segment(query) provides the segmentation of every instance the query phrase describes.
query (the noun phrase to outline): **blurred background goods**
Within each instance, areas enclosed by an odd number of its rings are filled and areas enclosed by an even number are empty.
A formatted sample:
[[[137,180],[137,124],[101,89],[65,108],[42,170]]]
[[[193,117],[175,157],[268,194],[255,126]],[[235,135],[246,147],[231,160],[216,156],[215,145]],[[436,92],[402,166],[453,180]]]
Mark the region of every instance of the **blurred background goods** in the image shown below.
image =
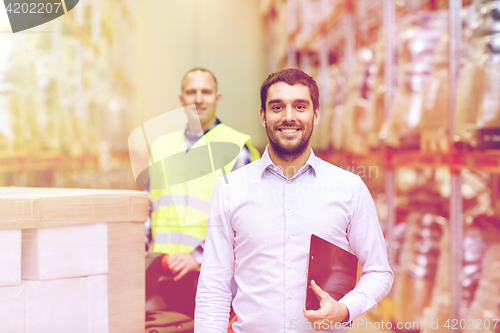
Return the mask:
[[[491,285],[499,271],[492,255],[484,256],[499,243],[499,155],[500,126],[498,122],[500,101],[499,43],[500,1],[403,1],[312,1],[298,0],[276,1],[261,1],[270,72],[281,68],[297,67],[313,75],[320,85],[322,121],[313,134],[313,146],[318,155],[361,176],[371,190],[388,244],[389,256],[396,275],[393,291],[368,315],[372,320],[396,323],[421,323],[421,331],[449,331],[455,318],[466,332],[499,332],[500,327],[472,325],[463,325],[464,320],[493,323],[500,315],[500,289]],[[439,328],[428,326],[438,320]],[[412,326],[399,331],[415,331]]]

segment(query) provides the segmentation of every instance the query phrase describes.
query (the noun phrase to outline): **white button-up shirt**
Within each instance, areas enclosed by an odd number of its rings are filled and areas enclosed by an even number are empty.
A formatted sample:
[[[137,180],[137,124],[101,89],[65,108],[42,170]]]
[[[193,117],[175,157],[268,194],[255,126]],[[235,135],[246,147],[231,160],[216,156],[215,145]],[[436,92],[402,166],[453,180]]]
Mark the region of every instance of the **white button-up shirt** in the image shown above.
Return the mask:
[[[239,319],[232,325],[235,333],[286,332],[313,332],[303,314],[306,294],[306,268],[311,234],[315,234],[346,250],[350,247],[362,266],[362,276],[355,288],[340,300],[349,309],[350,321],[369,310],[389,292],[393,281],[393,273],[388,264],[386,246],[371,195],[363,182],[358,176],[319,159],[312,151],[305,165],[290,179],[284,176],[282,170],[274,165],[266,149],[261,159],[227,175],[228,185],[221,178],[214,188],[204,256],[197,292],[195,316],[195,333],[227,332],[231,297],[231,279],[234,273],[237,290],[232,306]],[[327,323],[325,332],[346,332],[347,329]]]

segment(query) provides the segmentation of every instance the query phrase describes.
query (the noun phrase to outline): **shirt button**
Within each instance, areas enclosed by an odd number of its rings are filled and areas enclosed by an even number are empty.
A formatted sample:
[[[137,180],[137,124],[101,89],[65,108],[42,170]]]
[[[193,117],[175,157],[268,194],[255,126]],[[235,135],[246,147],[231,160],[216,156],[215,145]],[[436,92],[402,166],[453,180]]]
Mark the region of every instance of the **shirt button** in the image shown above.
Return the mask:
[[[292,294],[289,294],[288,297],[290,299],[294,298],[293,297]]]
[[[290,265],[288,265],[288,269],[292,269],[292,266]]]
[[[289,179],[287,183],[290,184],[291,184],[291,181]]]
[[[290,235],[289,233],[288,238],[291,239],[292,237],[291,233]]]
[[[289,205],[287,208],[290,212],[291,208]]]

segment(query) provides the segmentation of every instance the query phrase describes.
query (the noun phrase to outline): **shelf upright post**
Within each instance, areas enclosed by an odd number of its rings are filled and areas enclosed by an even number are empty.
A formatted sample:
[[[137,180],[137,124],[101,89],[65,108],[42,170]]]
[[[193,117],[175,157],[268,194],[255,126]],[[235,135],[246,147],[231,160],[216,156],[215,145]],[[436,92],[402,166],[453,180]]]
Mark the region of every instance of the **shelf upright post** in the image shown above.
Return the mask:
[[[462,296],[461,278],[462,270],[462,260],[463,226],[461,184],[461,178],[460,171],[454,167],[453,162],[455,159],[454,138],[455,118],[457,95],[457,84],[459,76],[461,49],[461,38],[462,31],[460,14],[462,7],[462,0],[449,0],[449,83],[449,134],[450,150],[452,155],[451,174],[450,216],[451,240],[450,256],[451,260],[451,319],[456,319],[460,322],[460,307]]]
[[[268,30],[267,33],[267,40],[268,62],[268,68],[269,72],[275,72],[277,69],[277,64],[278,60],[276,56],[275,46],[277,42],[276,23],[276,9],[273,7],[271,7],[268,14],[266,16],[266,26]]]
[[[326,115],[329,111],[331,103],[330,93],[329,66],[328,56],[329,52],[328,34],[327,32],[328,20],[330,12],[329,4],[329,0],[321,0],[320,6],[321,10],[321,24],[324,30],[322,30],[320,37],[319,53],[320,65],[320,99],[321,97],[320,105],[322,105]]]
[[[353,69],[355,65],[356,43],[356,28],[353,15],[353,4],[351,0],[346,0],[346,28],[345,41],[344,56],[346,67],[345,72],[347,78],[353,73]]]
[[[384,65],[384,81],[386,86],[386,90],[384,96],[384,116],[386,120],[389,115],[395,91],[396,48],[396,7],[395,0],[384,0],[383,26],[384,30],[384,50],[385,54]],[[396,261],[394,247],[390,245],[393,241],[393,230],[396,224],[396,178],[394,168],[388,152],[385,152],[385,187],[388,210],[387,224],[384,228],[388,245],[388,252],[389,262],[392,266]]]
[[[384,61],[384,80],[386,88],[384,96],[384,115],[386,119],[389,115],[394,94],[395,94],[396,82],[395,69],[396,71],[396,55],[397,51],[396,46],[396,7],[395,0],[385,0],[384,4],[383,26],[384,28],[384,50],[385,54]]]
[[[311,0],[301,0],[301,14],[300,18],[301,22],[301,27],[302,41],[308,41],[311,39],[313,26],[311,20],[312,15],[311,14]],[[301,60],[301,70],[308,74],[311,74],[311,60],[309,55],[310,51],[310,47],[309,43],[306,43],[307,47],[302,49]]]

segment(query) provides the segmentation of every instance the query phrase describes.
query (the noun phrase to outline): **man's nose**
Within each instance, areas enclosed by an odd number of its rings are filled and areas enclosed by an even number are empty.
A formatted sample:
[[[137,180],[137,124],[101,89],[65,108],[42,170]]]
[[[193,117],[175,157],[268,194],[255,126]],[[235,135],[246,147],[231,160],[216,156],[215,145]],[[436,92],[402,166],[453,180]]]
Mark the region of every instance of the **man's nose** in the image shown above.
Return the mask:
[[[288,107],[287,105],[283,113],[283,121],[288,121],[286,122],[294,121],[295,119],[295,113],[293,107],[289,105]]]
[[[200,103],[202,102],[202,95],[201,91],[197,91],[195,95],[195,103],[199,104]]]

